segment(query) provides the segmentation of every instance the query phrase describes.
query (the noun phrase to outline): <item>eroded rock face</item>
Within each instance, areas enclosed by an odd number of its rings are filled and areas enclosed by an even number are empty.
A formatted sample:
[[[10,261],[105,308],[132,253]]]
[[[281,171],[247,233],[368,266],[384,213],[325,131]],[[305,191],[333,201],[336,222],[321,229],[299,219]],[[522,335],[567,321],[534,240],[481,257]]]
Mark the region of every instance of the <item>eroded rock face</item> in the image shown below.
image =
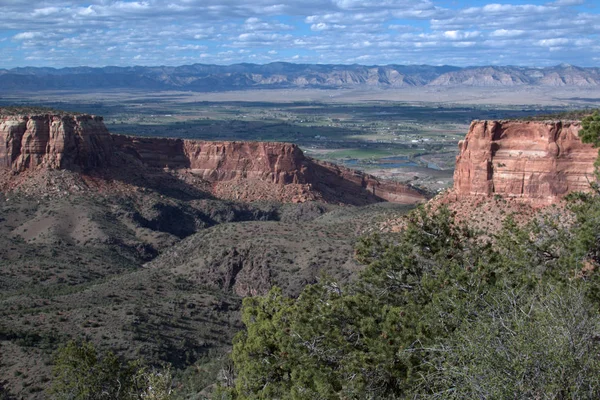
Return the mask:
[[[253,142],[216,142],[174,139],[170,138],[144,138],[119,135],[112,135],[115,149],[126,152],[133,155],[146,165],[159,168],[182,169],[189,169],[193,174],[210,181],[225,181],[238,178],[249,179],[258,179],[282,184],[297,183],[305,183],[304,172],[306,159],[297,145],[285,143]]]
[[[210,182],[244,181],[232,186],[239,189],[251,182],[261,182],[259,191],[280,191],[275,188],[268,189],[262,184],[265,182],[281,186],[295,184],[293,194],[288,190],[276,196],[296,203],[311,200],[323,200],[328,202],[360,205],[381,201],[409,204],[423,202],[426,198],[421,192],[397,182],[380,180],[370,175],[329,163],[321,162],[306,157],[296,144],[272,142],[215,142],[160,138],[143,138],[118,135],[112,135],[117,150],[132,155],[146,165],[159,168],[184,169]],[[248,200],[273,198],[262,196],[249,188],[239,191],[228,191],[235,196],[227,196],[223,187],[219,186],[215,188],[223,196]]]
[[[67,169],[84,170],[110,164],[111,136],[103,123],[101,117],[85,115],[71,116],[45,115],[34,116],[8,116],[0,119],[0,154],[0,165],[18,171],[35,168],[39,166],[54,169]]]
[[[392,181],[379,179],[371,175],[334,164],[310,159],[310,167],[307,172],[309,182],[324,196],[332,202],[349,203],[358,205],[372,203],[378,199],[395,203],[406,204],[413,204],[423,202],[424,198],[423,194],[408,186]]]
[[[590,145],[582,143],[578,136],[578,132],[581,128],[579,122],[565,121],[537,122],[511,121],[473,121],[466,138],[460,142],[454,177],[454,191],[457,196],[480,195],[488,196],[496,194],[508,197],[518,198],[540,204],[549,204],[572,191],[588,191],[594,176],[594,162],[599,152]]]
[[[396,182],[380,180],[372,176],[328,163],[319,162],[306,157],[295,144],[267,142],[215,142],[162,138],[145,138],[109,134],[100,117],[85,115],[78,116],[38,115],[32,116],[9,116],[0,118],[0,166],[19,172],[41,168],[56,169],[68,169],[83,172],[116,169],[121,177],[129,172],[140,174],[153,171],[176,171],[181,178],[191,177],[208,183],[214,196],[245,201],[266,200],[301,202],[312,200],[321,200],[329,202],[360,205],[383,201],[411,204],[424,201],[426,197],[417,190]]]

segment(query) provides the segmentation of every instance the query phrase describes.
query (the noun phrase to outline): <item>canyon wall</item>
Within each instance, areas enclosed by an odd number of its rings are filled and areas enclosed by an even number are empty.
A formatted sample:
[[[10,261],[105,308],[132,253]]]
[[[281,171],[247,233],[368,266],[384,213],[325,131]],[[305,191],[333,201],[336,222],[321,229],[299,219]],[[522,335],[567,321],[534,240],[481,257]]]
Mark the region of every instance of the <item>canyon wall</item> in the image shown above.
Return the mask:
[[[310,167],[307,172],[309,182],[322,194],[333,199],[337,197],[341,199],[338,201],[344,203],[349,201],[343,199],[358,198],[364,198],[363,203],[369,203],[371,199],[379,199],[394,203],[409,204],[413,204],[423,202],[425,198],[423,194],[410,187],[391,180],[383,180],[360,171],[354,170],[330,163],[316,160],[310,160]]]
[[[0,118],[0,166],[10,168],[16,171],[22,171],[40,166],[55,169],[88,169],[101,166],[108,165],[112,143],[110,135],[100,117],[85,115],[70,116],[64,115],[36,115],[32,116],[9,116]]]
[[[281,200],[300,201],[318,199],[330,202],[359,205],[382,201],[411,204],[424,201],[426,197],[419,191],[397,182],[379,180],[372,176],[328,163],[324,163],[305,157],[299,147],[293,144],[272,142],[217,142],[161,138],[146,138],[110,134],[104,125],[101,117],[85,115],[36,115],[32,116],[0,116],[0,166],[15,172],[34,171],[41,168],[52,169],[66,169],[84,173],[102,171],[105,175],[111,170],[118,169],[120,177],[128,170],[138,173],[167,170],[185,172],[212,184],[214,195],[244,200],[277,199],[277,196],[265,197],[264,192],[280,193]]]
[[[301,150],[295,144],[268,142],[217,142],[194,140],[185,140],[169,138],[146,138],[117,135],[112,135],[114,146],[118,151],[123,151],[135,156],[146,165],[154,167],[177,169],[189,169],[193,174],[210,181],[224,181],[238,178],[257,179],[283,184],[296,183],[306,183],[303,175],[305,158]]]
[[[490,196],[496,194],[541,204],[550,204],[571,191],[586,191],[590,189],[589,183],[594,179],[594,162],[599,152],[590,145],[582,143],[578,136],[581,124],[571,121],[530,122],[526,121],[473,121],[465,139],[459,143],[459,149],[454,176],[454,193],[458,196]]]

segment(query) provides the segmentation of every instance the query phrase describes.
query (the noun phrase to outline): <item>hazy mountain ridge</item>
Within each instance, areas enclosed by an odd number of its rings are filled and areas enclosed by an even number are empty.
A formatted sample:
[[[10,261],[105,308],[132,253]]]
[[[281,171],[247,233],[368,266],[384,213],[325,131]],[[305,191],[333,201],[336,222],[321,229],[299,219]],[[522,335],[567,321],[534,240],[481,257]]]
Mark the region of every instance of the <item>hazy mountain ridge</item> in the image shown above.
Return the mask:
[[[197,64],[172,67],[168,66],[148,67],[139,66],[94,68],[90,67],[50,68],[23,67],[0,71],[0,90],[100,89],[119,88],[164,90],[218,91],[269,88],[343,88],[362,87],[385,88],[435,86],[519,86],[523,85],[595,87],[600,85],[600,68],[586,68],[563,64],[546,68],[502,66],[465,67],[418,65],[389,65],[383,66],[304,64],[278,62],[263,65],[253,64],[213,65]]]

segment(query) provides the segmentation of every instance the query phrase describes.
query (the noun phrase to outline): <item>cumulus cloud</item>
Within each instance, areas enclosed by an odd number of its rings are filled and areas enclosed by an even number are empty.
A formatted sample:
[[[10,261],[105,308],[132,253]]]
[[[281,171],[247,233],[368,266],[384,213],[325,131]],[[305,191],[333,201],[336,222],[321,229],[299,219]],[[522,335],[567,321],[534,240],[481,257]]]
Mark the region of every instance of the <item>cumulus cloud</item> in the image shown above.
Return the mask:
[[[374,63],[479,65],[483,64],[548,65],[564,62],[580,65],[597,65],[600,46],[599,10],[583,0],[556,0],[541,4],[525,4],[515,1],[481,3],[477,6],[448,8],[448,3],[434,0],[236,0],[60,0],[36,4],[22,0],[2,0],[0,4],[3,20],[0,29],[0,47],[6,67],[33,65],[39,66],[165,64],[204,62],[216,63],[288,61],[342,63],[365,62]]]
[[[39,32],[35,32],[25,31],[27,32],[22,32],[17,34],[13,36],[13,39],[18,40],[31,40],[37,38],[43,37],[43,33]]]

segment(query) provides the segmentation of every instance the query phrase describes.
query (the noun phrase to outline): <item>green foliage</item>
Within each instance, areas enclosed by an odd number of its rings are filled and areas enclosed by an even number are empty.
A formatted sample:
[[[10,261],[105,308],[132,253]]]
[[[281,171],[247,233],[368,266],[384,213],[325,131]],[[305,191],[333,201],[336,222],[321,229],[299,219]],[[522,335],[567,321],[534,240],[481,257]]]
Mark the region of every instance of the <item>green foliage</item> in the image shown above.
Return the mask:
[[[438,344],[436,355],[428,360],[432,368],[412,394],[412,398],[464,399],[468,398],[495,399],[515,398],[548,399],[592,399],[600,396],[600,362],[598,355],[600,348],[597,337],[600,326],[600,318],[594,306],[578,288],[570,287],[566,290],[560,290],[548,284],[534,292],[506,290],[492,300],[478,317],[458,329],[452,337]]]
[[[582,128],[579,133],[581,140],[585,143],[591,143],[597,147],[600,145],[600,114],[597,110],[591,115],[589,115],[582,119]]]
[[[249,331],[237,337],[233,353],[234,364],[239,367],[234,393],[241,399],[299,399],[316,398],[331,399],[340,397],[355,398],[360,392],[374,399],[396,387],[398,377],[404,377],[406,373],[402,360],[397,357],[395,347],[407,343],[399,332],[403,312],[393,307],[377,310],[374,303],[364,302],[360,294],[344,295],[335,283],[330,282],[308,287],[295,302],[282,296],[279,289],[274,289],[264,298],[252,299],[245,304],[244,321]],[[366,318],[357,318],[357,313]]]
[[[481,255],[478,248],[467,249],[470,233],[454,224],[453,217],[448,210],[443,210],[432,219],[426,209],[413,213],[407,229],[397,241],[384,240],[376,236],[364,239],[357,248],[357,257],[370,265],[356,284],[343,288],[335,282],[327,281],[306,288],[296,300],[283,297],[277,288],[266,297],[245,299],[243,321],[248,329],[237,337],[233,352],[238,377],[233,395],[240,399],[277,398],[301,399],[316,398],[379,398],[400,396],[418,379],[424,346],[435,338],[448,335],[457,325],[470,301],[463,295],[471,291],[464,289],[479,285],[479,280],[473,280],[465,265],[475,269]],[[455,298],[462,301],[446,301]]]
[[[264,297],[248,298],[244,299],[244,311],[241,319],[248,328],[248,332],[243,332],[235,339],[233,360],[239,367],[239,378],[236,383],[236,388],[240,394],[240,398],[252,398],[251,394],[262,390],[263,394],[260,398],[277,398],[290,389],[284,382],[289,380],[290,365],[286,362],[285,349],[289,346],[286,339],[290,336],[286,334],[287,316],[290,312],[292,301],[284,297],[278,288],[274,288]]]
[[[170,366],[166,365],[159,369],[155,368],[151,368],[144,366],[137,369],[132,379],[133,384],[129,394],[130,398],[153,400],[167,400],[171,399],[172,391],[172,385],[173,377],[171,371]]]
[[[123,363],[110,351],[101,357],[91,343],[85,342],[80,345],[71,340],[67,345],[59,350],[56,355],[54,371],[54,379],[50,392],[53,398],[59,400],[85,400],[106,399],[125,400],[136,399],[169,400],[171,392],[171,383],[172,379],[170,369],[157,370],[148,368],[140,360]]]
[[[344,287],[327,279],[306,288],[297,299],[286,298],[277,287],[266,296],[245,299],[242,319],[247,329],[236,337],[232,356],[236,370],[235,386],[221,390],[221,398],[248,399],[502,398],[596,398],[600,368],[596,338],[599,329],[597,275],[590,266],[598,267],[596,255],[600,253],[600,201],[597,196],[579,197],[571,207],[575,217],[570,229],[565,229],[559,212],[521,227],[509,218],[504,229],[489,243],[455,222],[452,214],[445,207],[435,212],[422,208],[410,215],[406,229],[398,236],[369,236],[357,245],[356,257],[368,266],[356,282]]]

